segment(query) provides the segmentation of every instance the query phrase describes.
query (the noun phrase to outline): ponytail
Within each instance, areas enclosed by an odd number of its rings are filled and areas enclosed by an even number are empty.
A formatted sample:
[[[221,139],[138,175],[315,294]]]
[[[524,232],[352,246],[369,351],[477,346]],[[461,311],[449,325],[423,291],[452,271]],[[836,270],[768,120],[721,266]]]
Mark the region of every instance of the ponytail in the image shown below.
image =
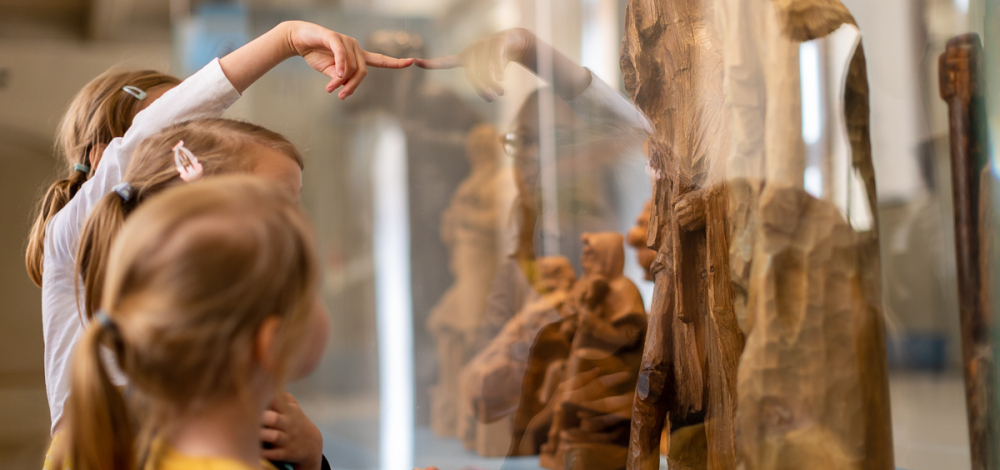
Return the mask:
[[[87,179],[88,173],[81,171],[74,170],[71,175],[52,184],[48,189],[44,197],[38,205],[37,214],[29,235],[25,256],[26,268],[30,278],[37,286],[41,287],[44,257],[44,245],[47,225],[50,219],[68,203]]]
[[[136,467],[135,430],[125,399],[117,387],[112,384],[102,358],[103,345],[108,344],[117,349],[116,357],[122,357],[123,341],[116,327],[93,322],[85,332],[75,352],[71,382],[71,393],[68,399],[66,436],[61,449],[57,450],[54,468],[72,468],[76,470],[132,470]]]
[[[92,166],[91,152],[109,144],[115,137],[123,137],[139,110],[141,100],[123,90],[127,85],[147,91],[158,87],[175,85],[181,82],[175,77],[150,70],[123,71],[119,70],[110,70],[95,78],[77,93],[60,122],[56,137],[56,153],[63,158],[71,168],[77,165]],[[89,176],[88,172],[74,170],[71,175],[52,184],[38,207],[38,213],[29,235],[25,257],[27,271],[32,281],[40,287],[42,282],[44,246],[47,225],[52,217],[70,201]]]
[[[125,201],[117,192],[112,191],[104,196],[93,209],[81,233],[77,255],[76,274],[78,279],[82,279],[83,291],[83,304],[80,309],[86,319],[91,319],[101,304],[106,270],[112,246],[125,221],[128,212],[137,202],[138,194],[133,195],[129,201]]]

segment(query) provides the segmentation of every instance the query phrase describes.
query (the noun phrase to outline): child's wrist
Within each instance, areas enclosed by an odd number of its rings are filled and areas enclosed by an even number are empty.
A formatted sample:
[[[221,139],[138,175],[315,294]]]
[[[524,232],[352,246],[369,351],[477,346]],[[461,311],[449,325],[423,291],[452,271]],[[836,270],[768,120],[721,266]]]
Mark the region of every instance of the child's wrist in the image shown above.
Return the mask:
[[[283,21],[277,25],[274,29],[282,40],[282,52],[285,59],[300,55],[294,44],[294,37],[299,27],[301,22],[297,21]]]

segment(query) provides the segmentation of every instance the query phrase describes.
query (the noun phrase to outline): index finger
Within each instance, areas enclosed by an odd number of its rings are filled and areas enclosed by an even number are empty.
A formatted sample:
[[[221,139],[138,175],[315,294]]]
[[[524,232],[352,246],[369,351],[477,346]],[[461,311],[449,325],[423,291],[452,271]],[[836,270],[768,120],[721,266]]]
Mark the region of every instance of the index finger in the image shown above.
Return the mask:
[[[408,67],[413,64],[414,60],[413,58],[400,59],[389,57],[381,54],[364,51],[364,55],[365,63],[370,66],[382,68],[400,69]]]
[[[600,369],[596,367],[588,371],[580,373],[569,379],[565,383],[567,388],[570,390],[576,389],[594,380],[600,373]]]
[[[425,69],[450,69],[462,66],[461,61],[458,55],[450,55],[437,58],[429,59],[416,59],[415,62],[418,67]]]

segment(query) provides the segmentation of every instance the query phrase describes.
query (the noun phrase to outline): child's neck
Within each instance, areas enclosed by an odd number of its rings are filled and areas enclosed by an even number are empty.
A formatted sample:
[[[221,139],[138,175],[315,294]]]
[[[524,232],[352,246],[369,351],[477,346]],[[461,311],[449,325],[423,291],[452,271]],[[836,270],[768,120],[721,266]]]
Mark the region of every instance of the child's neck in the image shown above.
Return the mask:
[[[265,408],[260,400],[253,399],[245,401],[232,400],[207,406],[197,412],[182,417],[172,423],[169,444],[175,450],[185,455],[197,457],[217,457],[237,460],[253,468],[259,468],[261,460],[261,444],[259,436],[262,414]]]

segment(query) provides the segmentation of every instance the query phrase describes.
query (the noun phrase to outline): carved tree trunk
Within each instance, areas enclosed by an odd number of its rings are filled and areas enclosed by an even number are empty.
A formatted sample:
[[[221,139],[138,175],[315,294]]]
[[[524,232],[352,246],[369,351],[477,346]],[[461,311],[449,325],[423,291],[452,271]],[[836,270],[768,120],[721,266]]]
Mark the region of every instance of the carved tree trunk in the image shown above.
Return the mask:
[[[996,403],[997,379],[990,332],[988,276],[987,240],[994,236],[988,231],[989,221],[985,213],[989,206],[989,169],[985,150],[988,146],[985,122],[986,118],[982,84],[982,48],[978,35],[969,34],[953,38],[940,58],[940,93],[949,106],[953,191],[954,197],[956,245],[963,358],[972,463],[975,470],[1000,469],[1000,457],[997,453],[997,421],[999,417]]]
[[[844,99],[845,118],[852,151],[851,174],[856,174],[865,187],[871,227],[853,227],[835,204],[812,197],[803,189],[804,148],[801,136],[798,43],[824,36],[853,20],[838,0],[752,0],[745,2],[729,2],[728,18],[737,22],[740,9],[756,9],[757,26],[745,25],[741,36],[727,43],[727,71],[751,72],[727,76],[732,90],[747,92],[749,96],[732,96],[734,107],[744,105],[735,119],[755,116],[752,102],[763,93],[764,129],[749,127],[751,138],[765,141],[762,170],[751,154],[735,152],[729,166],[745,168],[744,192],[757,197],[756,207],[740,206],[745,212],[732,252],[744,254],[752,247],[752,254],[733,277],[748,284],[747,309],[742,324],[749,332],[739,371],[738,449],[747,470],[808,468],[831,469],[891,469],[893,465],[884,326],[881,305],[876,201],[868,125],[868,93],[863,50],[859,44],[849,66]],[[744,65],[755,60],[765,66],[757,69]]]
[[[716,23],[716,0],[683,0],[664,2],[632,0],[627,7],[625,36],[622,49],[622,71],[631,97],[652,120],[657,132],[650,139],[650,166],[657,172],[647,244],[658,253],[651,269],[656,286],[634,407],[628,469],[658,469],[660,440],[664,426],[671,430],[690,427],[673,441],[668,458],[671,469],[697,468],[732,469],[737,464],[734,437],[736,367],[744,341],[734,313],[734,296],[729,273],[729,196],[725,180],[729,119],[723,93],[722,37]],[[691,208],[699,214],[691,220]]]
[[[693,426],[675,434],[670,451],[671,468],[735,468],[738,460],[748,469],[846,468],[891,469],[893,461],[884,328],[881,303],[876,201],[868,125],[868,92],[863,49],[858,45],[848,70],[844,107],[852,154],[850,173],[864,185],[872,227],[853,227],[835,204],[814,198],[804,191],[805,147],[802,140],[798,53],[800,42],[824,36],[854,21],[839,0],[683,0],[667,2],[632,0],[628,5],[622,55],[622,73],[631,97],[652,120],[657,130],[650,143],[650,165],[657,174],[647,244],[659,252],[651,270],[656,284],[644,358],[634,407],[629,469],[657,469],[660,428],[704,423],[704,440],[688,436]],[[704,228],[692,230],[680,208],[696,196],[704,205]],[[681,442],[705,446],[702,463],[688,457],[698,452],[677,448]]]

